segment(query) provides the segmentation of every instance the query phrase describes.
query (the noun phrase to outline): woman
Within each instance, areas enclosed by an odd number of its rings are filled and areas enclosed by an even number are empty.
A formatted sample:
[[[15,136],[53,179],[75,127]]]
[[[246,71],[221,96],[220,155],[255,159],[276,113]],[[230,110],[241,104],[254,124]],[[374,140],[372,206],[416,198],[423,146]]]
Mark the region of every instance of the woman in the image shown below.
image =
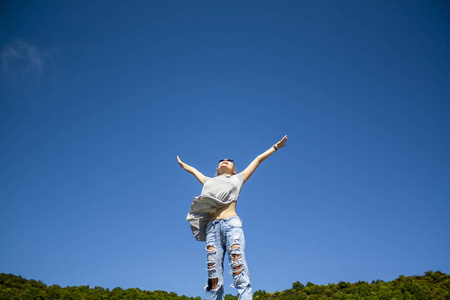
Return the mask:
[[[288,136],[284,136],[281,140],[266,151],[255,158],[245,170],[237,174],[233,159],[224,159],[220,160],[217,168],[216,177],[210,178],[205,176],[195,168],[183,163],[177,155],[178,164],[188,172],[194,175],[203,186],[201,195],[195,198],[191,205],[191,209],[186,219],[191,222],[191,228],[196,239],[200,241],[206,241],[208,272],[208,279],[205,289],[210,292],[210,299],[224,299],[223,276],[223,263],[226,252],[231,265],[234,282],[234,286],[238,291],[239,299],[252,299],[252,291],[249,278],[249,273],[245,257],[245,242],[241,220],[236,213],[236,205],[242,185],[248,180],[259,165],[277,150],[285,146]]]

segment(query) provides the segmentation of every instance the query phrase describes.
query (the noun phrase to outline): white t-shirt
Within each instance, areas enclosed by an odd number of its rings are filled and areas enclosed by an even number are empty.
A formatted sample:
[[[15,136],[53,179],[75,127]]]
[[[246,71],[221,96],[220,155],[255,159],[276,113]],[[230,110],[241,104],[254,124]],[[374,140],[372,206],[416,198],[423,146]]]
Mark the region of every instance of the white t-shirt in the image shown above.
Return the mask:
[[[230,176],[222,175],[210,178],[206,177],[204,181],[202,191],[200,197],[195,197],[192,203],[186,219],[190,222],[192,232],[195,238],[199,241],[206,241],[206,228],[211,216],[216,210],[216,209],[238,200],[240,192],[245,181],[242,172],[238,174]]]
[[[244,177],[242,172],[238,174],[230,176],[225,175],[221,175],[211,178],[207,176],[204,180],[202,191],[200,196],[203,197],[215,198],[215,199],[226,202],[231,201],[237,201],[239,197],[240,190],[245,182]]]

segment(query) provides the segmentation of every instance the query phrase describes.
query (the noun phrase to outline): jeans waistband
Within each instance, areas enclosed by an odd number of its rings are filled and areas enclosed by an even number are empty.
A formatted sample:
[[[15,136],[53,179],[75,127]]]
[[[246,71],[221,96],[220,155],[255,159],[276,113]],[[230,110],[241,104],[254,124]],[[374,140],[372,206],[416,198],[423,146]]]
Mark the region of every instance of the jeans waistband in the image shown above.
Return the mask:
[[[217,219],[209,222],[209,224],[213,224],[213,225],[217,224],[221,222],[228,222],[228,221],[236,218],[240,220],[241,220],[239,216],[232,216],[230,217],[221,219]]]

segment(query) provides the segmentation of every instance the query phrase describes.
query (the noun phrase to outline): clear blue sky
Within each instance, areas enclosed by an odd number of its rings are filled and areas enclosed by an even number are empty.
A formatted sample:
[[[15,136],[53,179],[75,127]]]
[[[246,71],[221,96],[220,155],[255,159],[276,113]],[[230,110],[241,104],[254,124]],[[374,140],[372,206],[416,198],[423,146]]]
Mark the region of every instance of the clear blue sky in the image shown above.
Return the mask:
[[[220,158],[234,158],[239,171],[287,133],[288,145],[266,160],[244,186],[238,204],[238,213],[244,221],[248,259],[254,290],[272,291],[288,289],[296,281],[320,284],[394,279],[401,275],[421,275],[430,269],[450,273],[450,5],[448,1],[15,1],[2,1],[0,9],[0,46],[1,53],[0,94],[0,271],[59,285],[83,285],[172,291],[190,296],[203,296],[206,271],[204,243],[196,242],[185,219],[193,198],[201,192],[201,184],[178,166],[175,155],[211,177]],[[226,292],[231,293],[231,276],[226,274]]]

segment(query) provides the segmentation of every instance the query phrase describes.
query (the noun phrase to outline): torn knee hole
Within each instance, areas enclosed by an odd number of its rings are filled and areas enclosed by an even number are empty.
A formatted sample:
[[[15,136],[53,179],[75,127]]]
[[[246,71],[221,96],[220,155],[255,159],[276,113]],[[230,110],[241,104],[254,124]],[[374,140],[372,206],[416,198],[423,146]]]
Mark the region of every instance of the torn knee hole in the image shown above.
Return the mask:
[[[218,288],[218,280],[219,282],[218,278],[209,278],[208,281],[207,291],[213,290],[217,290]]]
[[[206,249],[208,253],[214,253],[215,251],[215,247],[210,245],[208,245]]]
[[[231,255],[232,257],[232,261],[236,261],[240,259],[242,257],[241,254],[233,254]]]
[[[239,265],[233,266],[233,275],[236,276],[242,273],[243,269],[243,267],[240,263]]]
[[[217,290],[218,288],[218,278],[214,278],[209,280],[209,285],[211,290]]]
[[[240,259],[242,256],[239,252],[240,248],[239,244],[236,244],[234,245],[229,249],[232,250],[232,254],[231,255],[232,261],[236,261]]]
[[[215,262],[210,262],[212,263],[208,263],[208,269],[210,269],[210,270],[215,268]]]

